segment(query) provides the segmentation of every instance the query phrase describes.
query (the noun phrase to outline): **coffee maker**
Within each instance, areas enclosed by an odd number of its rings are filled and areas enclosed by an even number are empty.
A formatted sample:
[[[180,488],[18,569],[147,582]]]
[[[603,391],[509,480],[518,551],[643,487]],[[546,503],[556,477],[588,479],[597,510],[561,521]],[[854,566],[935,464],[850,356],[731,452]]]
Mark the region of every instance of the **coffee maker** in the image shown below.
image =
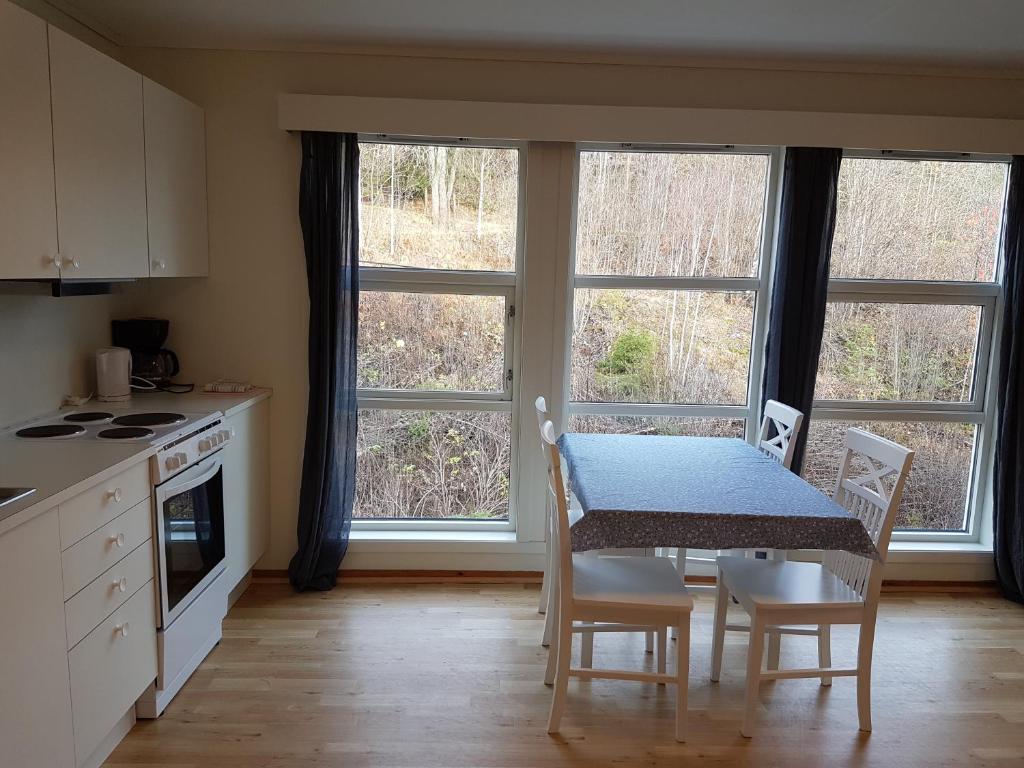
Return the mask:
[[[178,358],[174,352],[163,347],[169,333],[169,321],[165,319],[151,318],[134,318],[130,319],[112,321],[112,341],[114,346],[128,348],[131,354],[132,387],[138,389],[166,389],[173,386],[172,379],[180,370]]]

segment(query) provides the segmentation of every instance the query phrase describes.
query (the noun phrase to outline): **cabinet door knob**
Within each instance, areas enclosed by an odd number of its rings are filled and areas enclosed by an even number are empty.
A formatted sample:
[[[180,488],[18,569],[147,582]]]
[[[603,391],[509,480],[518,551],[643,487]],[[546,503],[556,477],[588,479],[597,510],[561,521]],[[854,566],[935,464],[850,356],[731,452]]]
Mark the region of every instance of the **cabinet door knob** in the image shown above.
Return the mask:
[[[123,497],[123,493],[121,487],[115,487],[112,491],[108,491],[107,496],[115,502],[121,502]]]
[[[165,262],[162,260],[154,260],[152,263],[154,270],[164,270],[166,266]]]
[[[119,579],[115,579],[112,583],[113,587],[122,593],[126,592],[128,583],[127,582],[127,578],[123,576]]]
[[[121,532],[117,534],[110,537],[109,541],[114,544],[119,548],[124,547],[125,543],[125,534]]]
[[[119,634],[122,638],[126,638],[129,633],[130,624],[128,622],[124,622],[115,626],[115,636]]]
[[[52,263],[53,266],[59,269],[61,267],[62,259],[61,255],[58,252],[56,255],[50,256],[45,257],[44,261],[49,264]]]
[[[76,270],[80,268],[80,263],[78,259],[73,257],[62,257],[61,261],[63,266],[67,267],[69,266]]]

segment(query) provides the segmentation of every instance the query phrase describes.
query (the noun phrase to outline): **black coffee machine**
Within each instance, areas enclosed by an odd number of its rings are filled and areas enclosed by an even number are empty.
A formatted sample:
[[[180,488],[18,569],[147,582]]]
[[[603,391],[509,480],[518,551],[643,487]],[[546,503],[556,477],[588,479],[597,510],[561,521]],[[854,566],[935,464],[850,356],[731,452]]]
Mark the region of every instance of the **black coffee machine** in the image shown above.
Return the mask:
[[[178,358],[174,352],[163,347],[169,333],[169,321],[165,319],[151,318],[135,318],[131,319],[112,321],[112,342],[114,346],[130,349],[132,361],[132,387],[140,389],[167,389],[180,386],[172,384],[173,377],[179,373],[180,369]]]

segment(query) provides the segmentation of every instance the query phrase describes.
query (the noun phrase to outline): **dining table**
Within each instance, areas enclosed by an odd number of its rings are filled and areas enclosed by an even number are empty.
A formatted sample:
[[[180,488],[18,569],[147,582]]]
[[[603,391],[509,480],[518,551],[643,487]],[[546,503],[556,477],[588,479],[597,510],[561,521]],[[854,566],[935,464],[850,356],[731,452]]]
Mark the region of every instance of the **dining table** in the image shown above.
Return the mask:
[[[564,459],[570,491],[577,497],[582,514],[570,525],[572,551],[626,548],[824,550],[841,550],[877,560],[881,557],[861,521],[811,484],[743,440],[736,438],[678,436],[564,433],[557,442]]]

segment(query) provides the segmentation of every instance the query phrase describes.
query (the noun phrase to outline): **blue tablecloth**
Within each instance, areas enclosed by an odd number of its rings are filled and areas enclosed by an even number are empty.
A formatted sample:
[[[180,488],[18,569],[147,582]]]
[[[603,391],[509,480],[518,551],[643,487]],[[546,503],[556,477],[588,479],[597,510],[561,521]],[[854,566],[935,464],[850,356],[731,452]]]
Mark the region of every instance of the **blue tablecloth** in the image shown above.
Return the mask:
[[[667,547],[706,549],[759,548],[841,550],[878,559],[878,553],[861,521],[799,477],[742,440],[727,438],[585,434],[566,433],[558,441],[566,462],[570,486],[581,504],[583,515],[571,528],[573,550]]]

